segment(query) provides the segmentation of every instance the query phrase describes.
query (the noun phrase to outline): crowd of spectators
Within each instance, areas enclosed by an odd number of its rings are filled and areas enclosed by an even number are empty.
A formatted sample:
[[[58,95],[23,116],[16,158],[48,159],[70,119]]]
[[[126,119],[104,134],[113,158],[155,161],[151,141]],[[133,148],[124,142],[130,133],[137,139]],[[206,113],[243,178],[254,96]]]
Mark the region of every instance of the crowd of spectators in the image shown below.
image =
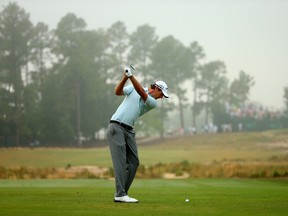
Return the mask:
[[[274,108],[266,108],[260,105],[253,103],[246,104],[241,107],[230,106],[227,102],[225,107],[226,113],[228,117],[228,121],[227,123],[232,125],[232,130],[235,131],[235,130],[258,131],[268,129],[274,129],[278,128],[287,127],[285,124],[287,117],[284,112],[285,111],[278,110]]]

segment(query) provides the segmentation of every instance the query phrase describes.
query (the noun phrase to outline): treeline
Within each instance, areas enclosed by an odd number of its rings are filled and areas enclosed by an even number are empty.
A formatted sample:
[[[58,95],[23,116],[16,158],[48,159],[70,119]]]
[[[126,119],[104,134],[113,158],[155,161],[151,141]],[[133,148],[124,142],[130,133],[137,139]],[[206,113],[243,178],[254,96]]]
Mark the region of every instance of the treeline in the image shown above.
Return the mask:
[[[132,63],[137,66],[136,75],[146,86],[157,79],[164,79],[168,84],[169,90],[177,100],[177,105],[168,100],[162,100],[159,107],[136,125],[148,134],[155,133],[164,134],[164,123],[167,119],[168,112],[177,109],[182,127],[184,127],[183,109],[190,106],[193,118],[191,125],[196,126],[196,118],[204,109],[206,123],[212,118],[215,124],[225,120],[218,117],[225,115],[225,102],[237,106],[244,104],[248,99],[250,89],[254,84],[254,78],[243,71],[239,71],[239,77],[230,82],[226,76],[227,71],[224,62],[220,61],[205,62],[205,51],[195,40],[187,47],[171,35],[161,39],[156,35],[155,28],[148,25],[139,26],[133,33],[129,34],[123,22],[117,21],[110,27],[106,29],[90,30],[86,28],[86,21],[72,13],[63,16],[55,29],[50,30],[48,26],[44,23],[33,24],[27,12],[16,3],[11,2],[0,11],[0,146],[27,146],[32,143],[39,143],[43,146],[53,145],[62,146],[83,146],[83,140],[94,140],[96,131],[107,126],[109,120],[116,107],[122,99],[113,96],[114,87],[122,75],[122,66]],[[191,83],[193,99],[193,104],[188,104],[187,91],[183,84],[187,81]]]

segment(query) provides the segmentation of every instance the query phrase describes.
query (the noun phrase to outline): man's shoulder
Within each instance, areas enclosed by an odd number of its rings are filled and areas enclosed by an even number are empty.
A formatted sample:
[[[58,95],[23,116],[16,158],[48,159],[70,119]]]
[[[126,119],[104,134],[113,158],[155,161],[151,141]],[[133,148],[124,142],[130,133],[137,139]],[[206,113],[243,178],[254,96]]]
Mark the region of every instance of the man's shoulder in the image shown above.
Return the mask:
[[[147,105],[151,108],[153,108],[157,107],[157,102],[155,98],[150,95],[149,94],[145,103]]]

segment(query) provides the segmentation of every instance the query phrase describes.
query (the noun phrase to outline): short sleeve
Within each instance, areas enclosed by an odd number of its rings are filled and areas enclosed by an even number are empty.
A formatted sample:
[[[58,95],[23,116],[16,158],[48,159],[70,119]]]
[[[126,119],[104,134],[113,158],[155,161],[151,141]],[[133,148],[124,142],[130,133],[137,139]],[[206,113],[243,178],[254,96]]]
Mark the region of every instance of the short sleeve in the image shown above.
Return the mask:
[[[157,105],[156,99],[149,95],[148,95],[147,99],[145,103],[145,105],[148,109],[149,110],[154,108],[158,106]]]
[[[125,86],[123,89],[123,91],[124,95],[128,95],[132,92],[134,88],[133,85],[127,85],[129,86]]]

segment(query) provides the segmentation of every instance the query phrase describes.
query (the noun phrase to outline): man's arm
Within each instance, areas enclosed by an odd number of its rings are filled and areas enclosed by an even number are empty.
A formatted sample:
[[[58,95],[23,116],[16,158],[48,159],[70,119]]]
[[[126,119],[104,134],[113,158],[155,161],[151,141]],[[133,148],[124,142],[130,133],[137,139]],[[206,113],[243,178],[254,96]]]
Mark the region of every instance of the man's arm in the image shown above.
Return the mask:
[[[143,100],[145,103],[149,95],[145,92],[145,91],[141,85],[132,74],[130,70],[129,72],[130,72],[127,77],[127,72],[124,72],[124,75],[121,80],[115,88],[115,94],[118,95],[124,95],[123,90],[125,84],[128,79],[130,78],[130,80],[132,83],[136,91],[140,96]]]
[[[119,96],[122,95],[124,95],[123,90],[125,84],[128,79],[128,77],[124,74],[122,78],[118,84],[116,85],[115,90],[115,94]]]
[[[140,96],[143,100],[145,103],[148,97],[148,95],[145,91],[141,85],[136,79],[133,75],[129,77],[135,89]]]

